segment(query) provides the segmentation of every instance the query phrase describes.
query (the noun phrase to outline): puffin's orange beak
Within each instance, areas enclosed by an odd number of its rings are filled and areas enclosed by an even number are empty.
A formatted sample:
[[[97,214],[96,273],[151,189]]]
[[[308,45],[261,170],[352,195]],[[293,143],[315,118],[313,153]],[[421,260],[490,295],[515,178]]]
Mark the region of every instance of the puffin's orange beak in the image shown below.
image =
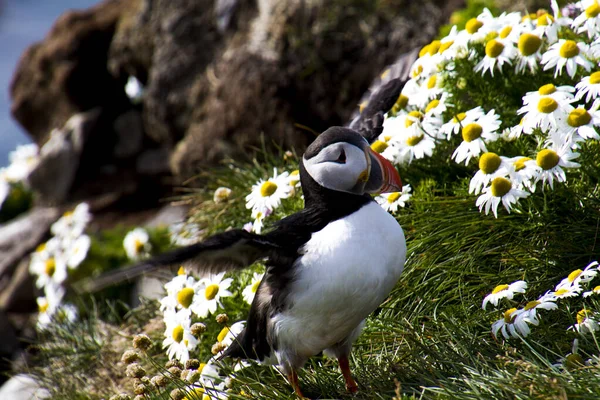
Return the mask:
[[[398,172],[391,162],[386,159],[378,153],[369,148],[366,151],[371,159],[371,172],[367,184],[366,191],[370,193],[383,193],[398,192],[402,191],[402,183]]]

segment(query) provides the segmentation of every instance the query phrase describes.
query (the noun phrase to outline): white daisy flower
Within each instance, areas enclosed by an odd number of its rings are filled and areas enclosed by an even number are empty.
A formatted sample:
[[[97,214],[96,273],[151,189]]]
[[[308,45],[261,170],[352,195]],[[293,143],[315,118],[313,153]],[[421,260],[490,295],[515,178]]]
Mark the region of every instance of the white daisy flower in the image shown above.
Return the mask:
[[[243,331],[245,327],[246,321],[239,321],[228,327],[224,327],[219,334],[217,338],[217,341],[223,344],[226,348],[230,346],[234,341],[239,334]]]
[[[398,137],[394,143],[396,150],[396,155],[395,162],[402,164],[406,163],[410,164],[415,159],[420,159],[431,156],[435,147],[435,140],[421,129],[417,127],[411,127],[405,131],[402,135]]]
[[[74,269],[78,267],[85,259],[91,245],[91,238],[87,235],[82,235],[75,239],[66,250],[67,265],[70,269]]]
[[[508,179],[502,177],[498,177],[493,179],[490,186],[483,189],[483,194],[479,196],[476,202],[476,206],[482,211],[485,206],[485,214],[487,215],[491,208],[495,216],[497,219],[497,208],[501,201],[507,211],[510,213],[512,205],[516,203],[520,198],[525,198],[530,195],[528,192],[514,188],[512,182]]]
[[[149,253],[152,247],[151,243],[149,241],[149,236],[146,230],[140,227],[138,227],[127,233],[124,239],[123,244],[126,252],[129,259],[134,260],[138,260],[149,255]]]
[[[171,281],[164,286],[167,291],[167,296],[160,300],[160,310],[169,310],[175,312],[185,311],[186,312],[190,311],[197,314],[196,309],[201,304],[203,300],[200,293],[203,288],[202,284],[196,280],[193,276],[189,276],[185,273],[182,275],[178,275]]]
[[[578,312],[576,318],[578,322],[569,328],[581,333],[592,332],[600,330],[600,325],[598,322],[596,313],[591,310],[584,308]]]
[[[565,142],[577,143],[579,140],[594,139],[598,140],[600,137],[596,131],[595,127],[600,125],[600,112],[596,109],[587,110],[581,106],[580,107],[573,109],[565,119],[559,121],[559,129],[550,136],[550,143],[552,144],[559,145]]]
[[[562,69],[566,66],[567,73],[573,79],[577,71],[577,66],[579,65],[589,72],[593,64],[585,57],[588,57],[589,46],[584,43],[571,40],[561,39],[557,43],[553,44],[542,56],[542,64],[544,64],[544,70],[555,68],[555,77],[562,74]]]
[[[381,205],[383,209],[387,211],[392,213],[396,213],[399,207],[405,207],[406,203],[412,195],[410,185],[404,185],[401,192],[395,192],[383,194],[380,195],[375,198],[376,202]]]
[[[474,68],[474,72],[481,72],[483,76],[488,69],[492,77],[494,76],[494,70],[496,69],[501,72],[503,64],[511,64],[517,53],[511,42],[492,39],[486,43],[485,50],[485,55],[482,60],[477,63]]]
[[[246,286],[242,292],[242,296],[244,300],[247,304],[251,304],[254,298],[260,284],[264,276],[264,273],[253,273],[252,279],[249,285]]]
[[[560,299],[574,297],[578,297],[582,290],[582,288],[578,285],[570,285],[555,290],[554,292],[551,292],[551,295],[555,297],[556,299]]]
[[[441,118],[442,114],[446,112],[448,103],[448,94],[444,92],[439,99],[434,99],[429,102],[425,108],[424,124],[428,123],[432,125],[436,125],[439,130],[442,122]],[[432,121],[428,121],[428,118],[436,118]]]
[[[575,87],[577,90],[575,97],[576,100],[581,100],[585,95],[585,102],[588,103],[600,95],[600,71],[596,71],[585,77],[578,83],[577,83]]]
[[[438,52],[440,55],[442,60],[448,61],[454,59],[456,56],[458,48],[461,47],[460,41],[455,41],[459,36],[458,27],[454,25],[448,35],[440,40],[440,46]]]
[[[570,26],[572,22],[571,18],[561,16],[560,10],[556,0],[551,0],[551,7],[553,12],[552,15],[546,12],[538,14],[535,23],[536,27],[534,31],[538,35],[547,37],[549,44],[555,43],[558,39],[558,34],[561,28]]]
[[[533,187],[534,187],[539,175],[539,172],[536,165],[528,164],[526,163],[532,160],[531,158],[522,156],[515,156],[517,157],[510,158],[500,157],[506,162],[512,164],[512,170],[510,175],[511,179],[519,189],[527,188],[530,191],[534,191]]]
[[[573,107],[569,103],[573,100],[564,100],[558,101],[549,96],[542,96],[537,103],[532,103],[526,104],[518,110],[518,114],[525,114],[523,118],[523,132],[530,134],[536,128],[546,131],[550,129],[557,129],[559,125],[559,121],[567,118],[568,114],[572,111]]]
[[[273,177],[266,180],[259,180],[259,182],[252,186],[252,191],[246,198],[246,208],[249,209],[261,210],[268,209],[272,211],[280,205],[282,199],[290,197],[291,189],[288,178],[289,174],[288,171],[278,175],[276,169],[274,168]]]
[[[213,201],[216,203],[221,203],[225,202],[230,198],[232,191],[230,188],[224,187],[220,187],[215,190],[213,197]]]
[[[301,187],[299,171],[300,170],[296,169],[289,173],[288,180],[288,184],[293,188],[297,187]]]
[[[588,283],[598,275],[598,262],[594,261],[587,266],[584,270],[578,269],[573,271],[564,279],[556,286],[555,290],[558,290],[574,286],[578,286],[583,283]]]
[[[599,295],[600,293],[600,284],[599,286],[595,286],[592,290],[584,292],[583,292],[582,296],[585,298],[590,296],[594,294],[597,295]]]
[[[512,171],[512,165],[506,161],[506,160],[494,153],[488,152],[482,154],[479,160],[479,169],[471,180],[469,187],[469,193],[475,194],[479,194],[483,188],[489,184],[494,178],[508,176]]]
[[[488,303],[491,303],[495,306],[497,306],[500,299],[506,298],[510,300],[513,298],[515,293],[525,293],[528,285],[524,280],[520,280],[514,282],[510,284],[502,284],[495,287],[490,294],[485,297],[482,304],[482,308],[485,309]]]
[[[509,128],[504,129],[502,133],[501,134],[502,139],[508,142],[514,141],[515,140],[522,136],[522,134],[526,132],[524,132],[524,118],[521,118],[519,124]],[[531,132],[527,132],[529,135]]]
[[[164,320],[166,325],[166,329],[164,333],[165,337],[163,341],[163,348],[167,348],[167,354],[170,360],[171,359],[175,358],[184,364],[189,358],[189,351],[194,350],[199,341],[191,332],[190,328],[191,322],[189,313],[175,312],[168,309],[164,314]]]
[[[31,274],[37,276],[36,285],[39,289],[49,285],[60,285],[67,279],[67,265],[64,256],[59,254],[55,255],[51,254],[42,255],[35,252],[32,256],[29,268]]]
[[[560,104],[569,103],[573,101],[574,97],[573,93],[576,89],[572,86],[566,85],[558,86],[558,87],[551,83],[541,86],[537,91],[527,92],[522,99],[524,105],[531,105],[529,104],[537,105],[541,99],[547,97],[551,98]]]
[[[541,51],[542,39],[538,36],[529,32],[525,32],[520,35],[517,47],[518,51],[517,58],[517,62],[514,70],[518,73],[524,73],[527,68],[532,74],[536,72],[540,61],[542,57]]]
[[[541,297],[537,300],[531,301],[527,303],[523,309],[523,313],[519,314],[516,319],[521,319],[528,323],[530,323],[537,326],[539,323],[539,317],[537,314],[538,310],[544,309],[545,310],[553,310],[558,308],[554,296],[546,294]]]
[[[83,232],[93,217],[89,211],[89,207],[87,203],[80,203],[72,210],[65,212],[62,217],[51,226],[51,232],[56,236],[63,238],[78,238]]]
[[[571,26],[576,29],[577,34],[586,32],[590,39],[595,36],[600,32],[600,6],[597,0],[584,0],[580,2],[582,10],[581,14],[573,20]]]
[[[65,294],[65,289],[59,285],[48,285],[44,287],[44,296],[38,297],[36,300],[38,307],[38,312],[39,310],[37,325],[38,329],[43,329],[50,324],[54,316],[62,303],[62,300]]]
[[[497,140],[500,136],[497,132],[501,123],[499,118],[494,110],[490,110],[486,115],[482,116],[472,123],[467,124],[462,127],[462,132],[463,141],[453,153],[452,158],[458,163],[465,161],[466,166],[472,157],[476,157],[483,152],[488,152],[484,142],[492,142]]]
[[[450,140],[452,134],[458,134],[463,126],[465,126],[476,121],[480,118],[486,114],[482,107],[479,106],[468,111],[459,113],[455,116],[448,122],[442,125],[440,129],[440,133],[446,135],[448,140]]]
[[[525,311],[521,309],[512,308],[504,312],[502,318],[492,324],[492,332],[495,338],[498,336],[498,331],[500,331],[505,339],[510,339],[511,337],[516,337],[520,336],[525,337],[529,335],[530,329],[525,321],[518,317]]]
[[[433,99],[441,95],[443,91],[440,84],[441,80],[439,74],[433,74],[422,80],[422,84],[414,80],[409,80],[403,89],[403,93],[406,93],[408,98],[408,103],[410,106],[414,106],[419,109],[423,109]]]
[[[129,77],[125,86],[125,92],[128,97],[132,102],[132,103],[136,104],[142,101],[144,93],[144,88],[140,81],[134,76],[129,76]]]
[[[200,282],[203,286],[198,293],[199,302],[194,304],[194,313],[198,315],[201,318],[205,318],[210,314],[216,313],[217,307],[222,307],[221,298],[233,296],[231,292],[227,290],[230,286],[233,280],[232,278],[223,279],[225,273],[224,272],[217,274],[212,274],[207,278],[200,279]]]
[[[541,180],[543,187],[547,181],[552,190],[555,178],[558,182],[564,182],[566,179],[565,171],[561,168],[579,168],[581,164],[571,161],[579,157],[579,153],[576,153],[571,150],[568,143],[560,147],[554,147],[541,150],[537,155],[535,161],[527,161],[525,165],[529,166],[536,167],[538,174],[536,183]]]
[[[32,144],[18,145],[17,148],[9,153],[9,157],[10,165],[5,169],[4,174],[5,178],[10,182],[17,182],[24,181],[39,162],[39,147],[33,143]]]
[[[169,225],[169,234],[171,243],[177,246],[187,246],[196,243],[199,239],[203,232],[197,224],[191,222],[183,221]]]

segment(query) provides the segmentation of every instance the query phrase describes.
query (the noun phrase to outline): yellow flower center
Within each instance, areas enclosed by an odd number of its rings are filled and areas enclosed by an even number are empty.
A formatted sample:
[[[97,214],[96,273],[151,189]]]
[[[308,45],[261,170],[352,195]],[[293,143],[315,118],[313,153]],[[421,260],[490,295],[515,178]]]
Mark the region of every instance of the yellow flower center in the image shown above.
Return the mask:
[[[496,171],[500,165],[501,161],[500,157],[496,154],[491,152],[487,152],[482,155],[479,161],[479,167],[481,171],[485,174],[490,174]]]
[[[213,300],[216,296],[217,295],[219,290],[219,286],[216,284],[212,284],[208,286],[207,286],[205,290],[205,296],[207,300]]]
[[[39,253],[44,251],[45,250],[47,246],[46,242],[43,243],[38,246],[37,245],[36,252],[38,252]]]
[[[261,281],[260,280],[256,280],[258,281],[254,282],[251,288],[252,293],[256,293],[260,284]]]
[[[600,71],[598,71],[593,73],[592,73],[589,80],[590,84],[596,84],[600,83]]]
[[[405,127],[409,127],[414,124],[413,123],[417,121],[421,121],[423,119],[423,115],[421,112],[417,111],[412,111],[408,113],[408,116],[405,121]]]
[[[436,75],[432,75],[429,79],[427,83],[427,87],[428,89],[432,89],[436,87],[437,77]]]
[[[144,243],[142,243],[139,239],[135,239],[134,242],[134,246],[135,252],[136,254],[141,252],[142,251],[144,247]]]
[[[538,301],[529,301],[524,308],[526,311],[530,310],[536,307],[542,303]]]
[[[492,294],[496,294],[500,292],[508,289],[509,287],[509,285],[507,284],[502,284],[497,286],[493,289]]]
[[[415,146],[423,140],[424,136],[422,135],[414,135],[416,136],[412,136],[408,137],[406,142],[408,146]]]
[[[398,98],[395,104],[397,105],[398,109],[403,109],[407,106],[409,99],[406,95],[401,94]]]
[[[423,67],[422,65],[418,65],[412,72],[413,79],[419,76],[423,71]]]
[[[505,26],[500,32],[500,38],[506,38],[512,31],[512,27],[510,26]]]
[[[541,46],[542,42],[541,38],[533,34],[527,33],[523,33],[519,38],[518,44],[518,48],[521,54],[525,56],[529,56],[537,52]]]
[[[567,278],[569,282],[572,282],[580,276],[583,271],[581,269],[577,269],[577,270],[572,271],[568,276]]]
[[[177,275],[184,275],[186,274],[185,270],[183,266],[180,266],[178,270]]]
[[[556,89],[555,85],[551,84],[547,84],[540,87],[538,91],[540,95],[549,95],[556,92],[557,89]]]
[[[564,289],[560,289],[554,292],[555,295],[560,296],[569,292],[569,291],[570,290],[562,288]]]
[[[438,40],[434,40],[429,44],[428,49],[428,51],[427,52],[432,56],[438,52],[440,47],[441,47],[441,42]]]
[[[587,18],[593,18],[597,17],[600,13],[600,6],[596,0],[594,3],[585,9],[585,14]]]
[[[217,337],[217,341],[220,342],[222,342],[228,333],[229,332],[229,328],[228,327],[224,327],[220,332]]]
[[[453,45],[454,41],[448,41],[440,44],[439,53],[441,54],[446,50]]]
[[[552,23],[554,20],[553,16],[547,13],[543,13],[537,17],[537,25],[540,26],[546,26]]]
[[[49,304],[47,300],[43,300],[38,306],[38,309],[40,313],[45,313],[49,307]]]
[[[63,215],[63,217],[69,218],[70,217],[74,214],[74,211],[70,210],[71,211],[66,211]]]
[[[572,127],[578,127],[586,125],[590,122],[592,118],[588,111],[582,108],[577,108],[572,111],[569,115],[567,119],[567,123]]]
[[[514,162],[515,170],[518,171],[523,170],[521,169],[525,168],[525,164],[527,161],[531,161],[532,159],[528,157],[523,157]]]
[[[200,364],[197,370],[200,373],[202,373],[202,371],[207,364],[205,363],[200,363]]]
[[[495,58],[499,56],[502,52],[504,49],[504,45],[500,42],[494,39],[492,39],[486,44],[485,51],[486,55],[491,58]]]
[[[533,20],[537,19],[537,14],[533,13],[529,13],[531,14],[524,15],[521,19],[521,22],[524,22],[529,20]]]
[[[580,51],[575,41],[571,40],[566,40],[560,48],[559,51],[560,56],[564,58],[570,58],[574,57],[578,55]]]
[[[558,103],[553,99],[549,97],[545,97],[540,99],[538,103],[538,107],[537,107],[539,112],[548,114],[553,112],[554,111],[558,108]]]
[[[456,123],[463,121],[466,117],[466,113],[464,112],[462,112],[453,117],[453,122]]]
[[[518,310],[515,308],[511,308],[504,312],[504,319],[505,323],[512,323],[512,314]]]
[[[182,307],[187,308],[191,305],[195,293],[192,288],[187,287],[180,290],[177,294],[177,301]]]
[[[389,194],[387,198],[387,202],[391,204],[399,198],[401,194],[398,192],[394,192],[390,194]]]
[[[371,145],[371,149],[376,152],[378,153],[382,153],[388,146],[388,144],[382,141],[378,140],[375,140]]]
[[[483,25],[483,23],[475,18],[473,18],[468,21],[467,22],[465,27],[466,31],[470,34],[473,34],[477,32]]]
[[[584,322],[587,317],[590,310],[584,308],[577,313],[577,320],[578,324],[582,324]]]
[[[486,35],[485,40],[486,42],[493,39],[496,39],[499,35],[497,31],[491,31]]]
[[[365,101],[359,104],[359,113],[362,113],[364,109],[368,104],[368,101]]]
[[[183,339],[184,332],[184,328],[180,325],[179,325],[175,327],[172,332],[172,337],[175,342],[180,343]]]
[[[512,187],[512,183],[508,179],[501,177],[497,177],[493,179],[491,186],[491,192],[493,196],[498,197],[502,197],[510,191]]]
[[[428,112],[437,107],[440,103],[441,102],[437,99],[434,99],[428,104],[425,110],[427,112]]]
[[[56,263],[54,258],[50,258],[46,260],[45,265],[45,274],[50,277],[52,277],[54,274],[56,270]]]
[[[482,126],[476,123],[472,123],[467,125],[462,129],[462,135],[463,139],[467,142],[470,142],[479,138],[481,135],[483,131]]]
[[[595,287],[591,290],[595,293],[600,293],[600,285]]]
[[[556,152],[550,149],[544,149],[539,152],[536,157],[536,161],[538,166],[545,170],[549,170],[555,167],[560,162],[560,158]]]
[[[429,44],[426,44],[419,52],[419,57],[422,57],[429,52]]]
[[[260,193],[262,197],[268,197],[274,194],[277,189],[277,185],[273,182],[268,180],[261,185],[260,189]]]

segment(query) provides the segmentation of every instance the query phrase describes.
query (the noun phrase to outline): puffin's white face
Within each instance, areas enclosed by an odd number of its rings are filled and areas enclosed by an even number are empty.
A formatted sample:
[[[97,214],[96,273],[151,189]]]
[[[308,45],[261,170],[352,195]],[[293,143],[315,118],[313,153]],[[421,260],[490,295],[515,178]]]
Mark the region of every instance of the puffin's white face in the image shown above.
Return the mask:
[[[304,159],[304,163],[306,170],[317,183],[326,188],[338,191],[354,193],[358,193],[363,192],[364,187],[369,177],[371,166],[371,160],[368,154],[362,149],[353,144],[345,142],[336,142],[325,147],[317,154],[309,159]],[[365,140],[365,146],[368,147],[368,145]]]

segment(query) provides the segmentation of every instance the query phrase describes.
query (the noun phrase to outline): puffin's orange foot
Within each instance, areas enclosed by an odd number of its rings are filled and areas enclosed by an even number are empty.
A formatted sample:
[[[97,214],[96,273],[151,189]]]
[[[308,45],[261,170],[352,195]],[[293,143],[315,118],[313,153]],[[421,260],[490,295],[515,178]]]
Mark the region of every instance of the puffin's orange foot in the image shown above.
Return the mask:
[[[296,395],[301,399],[305,399],[299,386],[299,382],[297,372],[293,370],[288,374],[288,379],[290,383],[293,388]]]
[[[349,392],[355,394],[358,390],[358,386],[356,382],[353,378],[350,370],[348,357],[346,356],[338,358],[341,371],[345,380],[346,388]]]

